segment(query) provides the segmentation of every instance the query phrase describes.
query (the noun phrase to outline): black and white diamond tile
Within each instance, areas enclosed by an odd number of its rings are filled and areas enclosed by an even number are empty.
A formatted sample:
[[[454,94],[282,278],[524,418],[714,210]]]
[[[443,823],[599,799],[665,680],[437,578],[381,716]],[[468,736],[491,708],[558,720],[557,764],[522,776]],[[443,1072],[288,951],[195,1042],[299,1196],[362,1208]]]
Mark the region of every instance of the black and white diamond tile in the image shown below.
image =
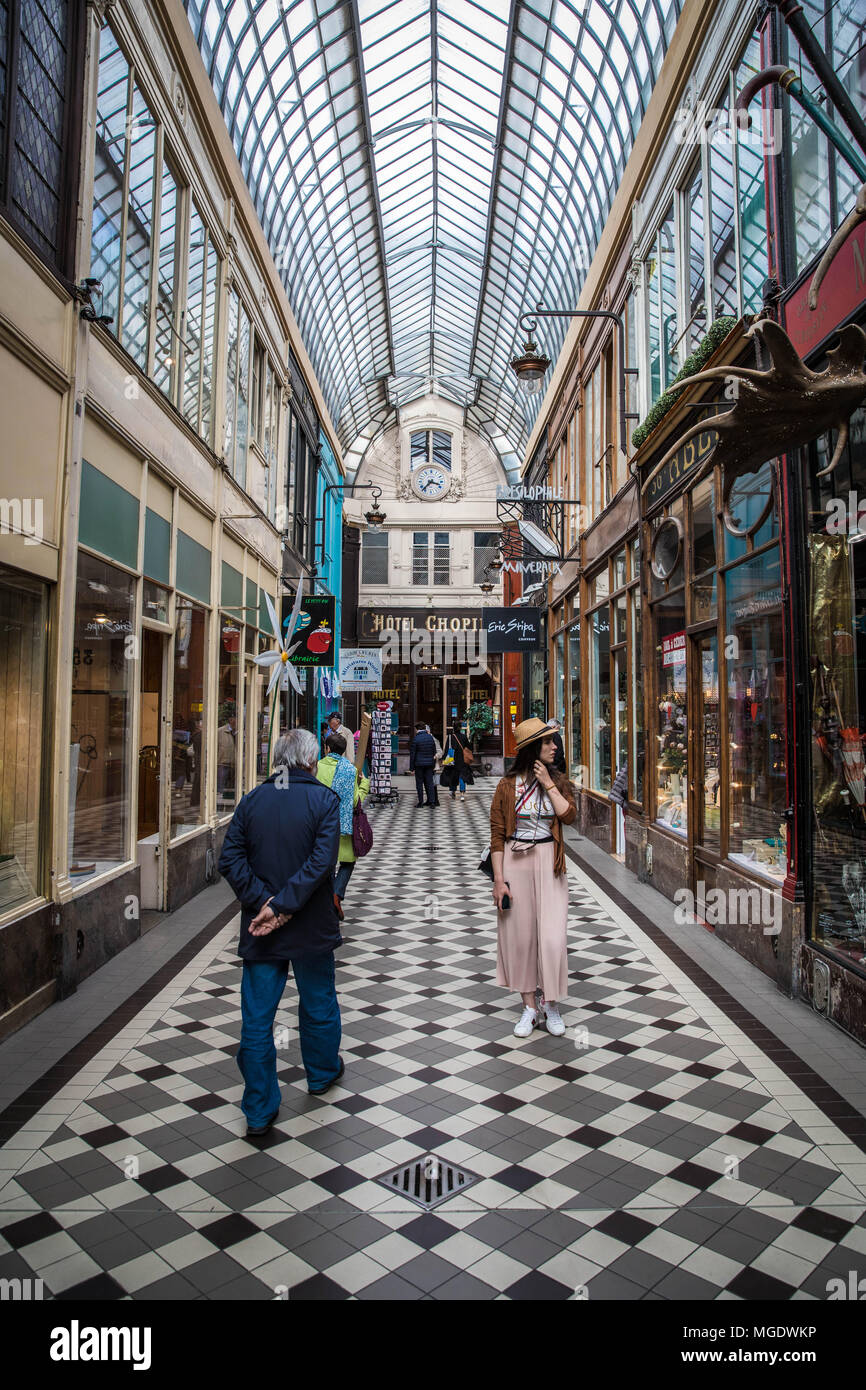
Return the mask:
[[[495,985],[495,922],[488,883],[476,870],[487,831],[488,796],[480,789],[433,812],[403,803],[373,811],[376,845],[351,879],[337,975],[347,1075],[325,1100],[309,1097],[299,1057],[291,982],[275,1021],[284,1101],[277,1126],[261,1141],[245,1141],[235,1054],[240,1028],[236,927],[227,928],[67,1090],[23,1129],[7,1152],[0,1201],[0,1277],[41,1277],[55,1299],[296,1299],[714,1299],[825,1298],[828,1280],[866,1267],[865,1156],[584,876],[571,868],[570,975],[566,1037],[512,1037],[520,1003]],[[379,1186],[377,1176],[426,1152],[466,1165],[482,1180],[429,1214]]]

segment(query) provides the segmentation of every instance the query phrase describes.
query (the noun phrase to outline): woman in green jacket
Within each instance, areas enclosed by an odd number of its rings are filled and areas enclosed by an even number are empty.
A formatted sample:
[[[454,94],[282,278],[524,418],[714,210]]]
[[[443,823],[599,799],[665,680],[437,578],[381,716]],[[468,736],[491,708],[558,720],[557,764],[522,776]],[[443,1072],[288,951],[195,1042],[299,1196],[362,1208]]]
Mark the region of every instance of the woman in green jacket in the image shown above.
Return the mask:
[[[357,768],[343,756],[347,746],[346,739],[341,735],[332,733],[326,738],[327,755],[318,762],[317,779],[325,785],[330,787],[340,796],[340,840],[335,884],[334,901],[341,921],[343,917],[342,901],[356,861],[352,838],[352,822],[354,806],[366,799],[370,789],[369,778],[359,775]]]

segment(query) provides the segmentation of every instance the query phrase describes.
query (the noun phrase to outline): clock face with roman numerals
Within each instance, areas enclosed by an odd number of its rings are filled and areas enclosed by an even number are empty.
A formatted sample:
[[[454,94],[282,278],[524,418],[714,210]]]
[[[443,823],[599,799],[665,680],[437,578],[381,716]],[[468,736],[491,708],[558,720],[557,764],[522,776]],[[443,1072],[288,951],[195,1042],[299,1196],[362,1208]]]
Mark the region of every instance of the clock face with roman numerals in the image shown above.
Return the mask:
[[[450,481],[442,469],[434,465],[427,465],[415,471],[412,478],[412,487],[416,494],[423,500],[436,500],[444,496],[448,490]]]

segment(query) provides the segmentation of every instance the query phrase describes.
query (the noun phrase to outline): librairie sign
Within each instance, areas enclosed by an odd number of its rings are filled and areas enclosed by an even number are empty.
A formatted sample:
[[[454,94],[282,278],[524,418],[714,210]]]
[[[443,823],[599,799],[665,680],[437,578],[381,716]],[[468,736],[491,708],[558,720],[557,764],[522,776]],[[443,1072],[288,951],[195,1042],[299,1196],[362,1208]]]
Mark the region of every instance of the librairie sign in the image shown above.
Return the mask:
[[[482,612],[484,630],[487,635],[487,652],[500,653],[505,652],[510,653],[537,650],[540,646],[540,610],[528,608],[485,608]]]
[[[335,597],[331,595],[314,595],[304,594],[301,600],[301,609],[291,644],[300,643],[290,658],[292,664],[301,667],[330,667],[334,665],[335,635]],[[292,598],[284,598],[282,606],[282,630],[285,635],[293,603]]]

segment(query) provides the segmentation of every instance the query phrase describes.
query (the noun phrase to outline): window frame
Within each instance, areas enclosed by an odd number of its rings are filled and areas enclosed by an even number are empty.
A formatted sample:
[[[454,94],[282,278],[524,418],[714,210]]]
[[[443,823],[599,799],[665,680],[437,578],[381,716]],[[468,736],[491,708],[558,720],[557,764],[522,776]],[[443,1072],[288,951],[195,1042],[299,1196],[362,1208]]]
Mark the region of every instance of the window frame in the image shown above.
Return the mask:
[[[361,585],[387,585],[390,577],[390,537],[389,532],[385,531],[372,532],[364,529],[361,540]],[[385,575],[383,579],[372,579],[365,572],[365,562],[368,556],[372,558],[384,551],[385,567]]]
[[[86,39],[89,7],[68,0],[67,11],[64,111],[60,141],[62,177],[57,220],[56,255],[52,257],[34,238],[17,214],[11,195],[12,154],[15,146],[19,100],[20,25],[22,0],[9,0],[6,57],[6,86],[3,136],[0,140],[0,214],[7,219],[32,253],[62,279],[70,281],[75,277],[76,229],[80,183],[80,154],[84,128],[84,84]]]

